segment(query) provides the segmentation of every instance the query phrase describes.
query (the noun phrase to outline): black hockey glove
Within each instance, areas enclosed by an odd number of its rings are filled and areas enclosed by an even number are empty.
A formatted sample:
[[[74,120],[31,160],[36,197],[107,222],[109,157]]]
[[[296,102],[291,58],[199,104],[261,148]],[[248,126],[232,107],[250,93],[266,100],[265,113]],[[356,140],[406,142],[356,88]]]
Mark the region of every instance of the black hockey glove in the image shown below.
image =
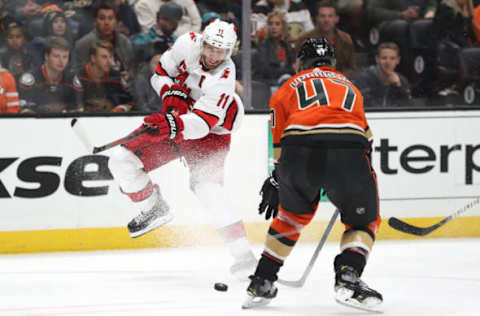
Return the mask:
[[[265,180],[260,192],[262,196],[262,201],[260,202],[258,210],[260,215],[265,212],[265,219],[267,220],[271,218],[275,218],[278,214],[279,196],[279,186],[276,175],[274,170],[271,175]]]

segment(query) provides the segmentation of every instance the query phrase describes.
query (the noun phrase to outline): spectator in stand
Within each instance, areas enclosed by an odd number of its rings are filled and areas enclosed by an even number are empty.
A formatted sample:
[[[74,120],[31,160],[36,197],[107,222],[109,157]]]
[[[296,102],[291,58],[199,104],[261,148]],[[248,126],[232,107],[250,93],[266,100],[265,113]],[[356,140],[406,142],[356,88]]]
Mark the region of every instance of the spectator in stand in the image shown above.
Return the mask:
[[[474,35],[472,28],[473,5],[472,0],[442,0],[438,5],[436,14],[433,20],[433,28],[432,37],[434,41],[432,55],[436,56],[437,65],[445,69],[457,70],[458,74],[453,78],[439,76],[437,68],[434,68],[431,80],[435,85],[432,90],[442,96],[459,93],[458,89],[464,78],[470,70],[467,65],[472,65],[472,63],[464,60],[467,58],[473,58],[469,55],[463,56],[462,50],[472,47],[474,40]],[[479,56],[477,54],[474,58]]]
[[[0,52],[0,59],[4,67],[10,71],[10,72],[15,78],[17,82],[22,73],[31,71],[35,66],[33,58],[32,59],[33,53],[27,45],[27,41],[25,31],[22,23],[16,20],[9,18],[5,18],[3,28],[5,29],[6,41],[6,45]]]
[[[337,8],[340,19],[338,27],[344,31],[351,35],[356,48],[361,50],[364,52],[369,52],[370,50],[368,43],[369,39],[369,28],[367,27],[368,23],[368,18],[366,12],[366,0],[337,0]]]
[[[136,79],[134,85],[134,89],[133,93],[136,106],[135,107],[135,111],[153,113],[162,111],[162,100],[155,91],[150,84],[150,80],[153,74],[155,74],[156,68],[162,54],[156,54],[151,58],[149,63],[142,66],[137,74]]]
[[[99,40],[106,40],[112,43],[114,48],[114,52],[112,60],[112,69],[120,72],[126,81],[133,78],[135,71],[134,55],[132,43],[126,36],[116,31],[117,19],[117,11],[118,7],[114,5],[107,0],[103,0],[96,8],[94,14],[94,21],[95,29],[83,37],[76,41],[73,57],[73,63],[72,67],[75,72],[81,69],[90,59],[89,52],[93,43]]]
[[[336,57],[336,69],[344,73],[348,77],[352,76],[356,70],[356,66],[353,41],[349,34],[338,29],[337,25],[339,21],[336,4],[334,0],[324,0],[317,3],[315,21],[315,28],[308,32],[302,34],[295,43],[297,53],[301,46],[310,38],[315,38],[324,37],[334,46]]]
[[[141,26],[139,22],[135,11],[133,7],[133,3],[131,6],[129,0],[119,0],[118,10],[118,14],[119,20],[117,26],[117,30],[121,33],[128,37],[134,36],[142,31]]]
[[[441,0],[437,8],[436,14],[433,20],[433,35],[437,41],[447,40],[452,42],[461,47],[466,47],[470,45],[471,39],[468,35],[471,35],[473,10],[473,5],[472,0]]]
[[[280,86],[278,80],[282,78],[284,82],[288,78],[295,73],[294,66],[296,56],[294,51],[288,42],[288,25],[284,13],[278,10],[275,10],[267,15],[267,24],[265,28],[265,39],[258,45],[258,49],[256,57],[253,61],[253,79],[265,82],[271,86]]]
[[[369,21],[378,29],[381,41],[393,41],[399,46],[401,55],[403,57],[398,70],[406,75],[410,75],[412,69],[411,65],[409,43],[409,27],[411,22],[421,18],[429,19],[433,18],[435,14],[437,4],[437,0],[392,0],[388,1],[382,0],[369,0],[367,3],[367,13]]]
[[[8,12],[8,15],[11,16],[22,23],[24,26],[25,32],[29,38],[35,37],[41,29],[43,18],[44,8],[49,5],[51,1],[45,0],[11,0],[5,2],[5,6]]]
[[[68,23],[64,13],[61,11],[52,10],[46,12],[44,16],[43,27],[43,36],[39,36],[34,38],[28,45],[31,49],[35,63],[35,64],[39,64],[43,63],[44,53],[46,43],[48,36],[56,36],[65,38],[72,48],[73,48],[74,39],[70,29],[70,25]]]
[[[5,3],[5,9],[8,13],[8,15],[13,17],[17,20],[25,21],[32,19],[36,17],[41,19],[42,13],[42,5],[37,2],[39,1],[31,0],[19,0],[11,1],[6,0]]]
[[[113,45],[108,41],[101,40],[93,43],[89,51],[90,61],[78,72],[78,77],[81,83],[83,90],[83,111],[88,112],[127,112],[131,110],[133,106],[133,100],[126,82],[118,71],[111,69],[111,61],[113,54]]]
[[[143,61],[145,60],[150,61],[152,56],[158,53],[162,53],[172,46],[176,38],[173,34],[177,28],[183,12],[182,7],[174,2],[167,2],[160,7],[156,15],[157,19],[157,23],[146,32],[143,32],[134,37],[133,42],[135,53],[137,60]]]
[[[473,29],[473,42],[475,46],[480,46],[480,4],[478,4],[474,9],[473,11],[473,15],[472,19],[473,19],[472,23]]]
[[[20,106],[19,97],[16,86],[15,80],[11,73],[0,65],[0,113],[3,114],[7,113],[10,114],[16,114],[20,112]]]
[[[372,107],[390,107],[413,106],[413,102],[409,87],[408,79],[394,70],[400,62],[400,58],[398,45],[392,42],[384,42],[379,45],[377,49],[376,64],[367,68],[355,76],[352,80],[362,93],[364,98],[364,104],[365,108]]]
[[[69,44],[64,38],[58,37],[50,37],[47,42],[45,53],[44,63],[33,71],[22,74],[19,81],[19,91],[21,100],[25,101],[26,107],[30,112],[39,113],[49,113],[70,112],[77,111],[83,107],[82,102],[82,96],[83,90],[80,82],[77,77],[66,69],[69,60],[70,50]]]
[[[234,24],[238,29],[237,33],[241,36],[241,24],[242,11],[241,0],[236,1],[232,0],[201,0],[197,2],[197,6],[199,10],[203,20],[204,15],[210,12],[214,12],[220,15],[219,20],[227,21]]]
[[[4,0],[0,0],[0,50],[5,44],[5,31],[3,26],[5,25],[4,20],[7,16],[7,12],[4,9]]]
[[[175,32],[175,36],[179,36],[188,32],[200,32],[201,18],[197,6],[193,0],[138,0],[134,7],[139,22],[142,28],[142,30],[148,32],[156,23],[156,14],[159,10],[161,6],[170,2],[174,2],[182,7],[183,13],[182,18],[179,23],[178,27]]]
[[[57,2],[65,13],[69,20],[69,25],[71,23],[72,31],[75,35],[75,39],[80,38],[91,31],[94,27],[94,21],[92,12],[94,12],[96,3],[99,1],[93,0],[71,0],[67,1]]]
[[[433,18],[435,14],[437,4],[437,0],[392,0],[388,1],[382,0],[369,0],[367,4],[367,9],[370,20],[380,28],[384,27],[388,22],[396,20],[402,20],[406,22],[420,18]]]
[[[295,41],[302,33],[310,31],[314,28],[310,12],[302,0],[258,0],[255,4],[252,10],[252,20],[255,26],[255,30],[258,43],[263,39],[264,28],[266,24],[268,14],[275,9],[279,10],[285,13],[287,22],[289,26],[289,41]]]

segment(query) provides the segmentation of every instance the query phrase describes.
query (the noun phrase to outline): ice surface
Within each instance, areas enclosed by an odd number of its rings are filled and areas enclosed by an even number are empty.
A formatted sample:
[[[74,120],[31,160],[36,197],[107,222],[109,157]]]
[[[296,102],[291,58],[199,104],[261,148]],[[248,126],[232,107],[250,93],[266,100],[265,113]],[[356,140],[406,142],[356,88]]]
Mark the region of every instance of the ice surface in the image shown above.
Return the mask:
[[[262,316],[285,315],[305,316],[310,315],[368,315],[368,313],[347,308],[335,303],[333,297],[333,273],[332,262],[338,250],[338,243],[327,243],[304,287],[299,289],[289,288],[279,285],[279,295],[268,306],[253,310],[241,310],[240,306],[244,299],[247,283],[237,281],[227,272],[232,260],[225,248],[190,248],[83,252],[17,255],[0,255],[0,315],[26,315],[30,316],[71,315],[133,315],[137,316],[156,315],[168,316],[177,315],[201,316],[224,315],[258,315]],[[383,314],[404,316],[479,315],[477,301],[480,297],[480,239],[435,239],[437,240],[378,241],[371,255],[363,278],[371,287],[380,291],[384,295]],[[300,278],[316,244],[298,244],[279,275],[285,280]],[[215,282],[222,282],[229,285],[228,292],[217,292],[213,288]],[[256,254],[261,253],[262,245],[255,245]]]

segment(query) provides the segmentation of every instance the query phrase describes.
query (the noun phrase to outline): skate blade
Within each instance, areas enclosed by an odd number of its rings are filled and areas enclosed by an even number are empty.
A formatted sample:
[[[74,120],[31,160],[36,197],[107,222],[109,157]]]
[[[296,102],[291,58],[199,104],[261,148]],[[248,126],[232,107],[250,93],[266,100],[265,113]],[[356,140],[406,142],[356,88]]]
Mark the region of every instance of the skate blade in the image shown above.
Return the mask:
[[[349,307],[360,310],[379,314],[383,313],[383,311],[378,309],[378,306],[382,301],[376,298],[368,298],[363,302],[365,303],[361,303],[356,300],[349,298],[342,300],[338,298],[336,298],[336,302],[344,306]]]
[[[173,213],[169,213],[169,214],[160,218],[159,218],[153,222],[143,230],[142,230],[135,232],[130,232],[130,237],[132,238],[136,238],[141,236],[151,231],[168,223],[173,220],[174,216]]]
[[[264,298],[248,295],[246,300],[245,301],[242,305],[242,309],[247,309],[254,308],[267,305],[270,303],[271,299]]]

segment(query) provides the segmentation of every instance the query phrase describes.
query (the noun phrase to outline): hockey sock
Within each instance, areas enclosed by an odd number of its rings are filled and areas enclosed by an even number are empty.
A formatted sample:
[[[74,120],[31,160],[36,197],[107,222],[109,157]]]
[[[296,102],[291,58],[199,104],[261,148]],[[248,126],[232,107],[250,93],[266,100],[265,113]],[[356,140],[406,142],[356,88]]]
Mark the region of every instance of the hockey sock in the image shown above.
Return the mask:
[[[361,277],[362,273],[366,264],[366,257],[362,254],[346,249],[340,254],[335,257],[334,263],[334,267],[335,271],[339,270],[341,266],[345,265],[353,267]]]
[[[283,262],[281,263],[264,253],[261,258],[255,272],[255,276],[259,276],[265,279],[267,279],[273,282],[277,280],[278,279],[277,275],[281,266],[283,265]]]

